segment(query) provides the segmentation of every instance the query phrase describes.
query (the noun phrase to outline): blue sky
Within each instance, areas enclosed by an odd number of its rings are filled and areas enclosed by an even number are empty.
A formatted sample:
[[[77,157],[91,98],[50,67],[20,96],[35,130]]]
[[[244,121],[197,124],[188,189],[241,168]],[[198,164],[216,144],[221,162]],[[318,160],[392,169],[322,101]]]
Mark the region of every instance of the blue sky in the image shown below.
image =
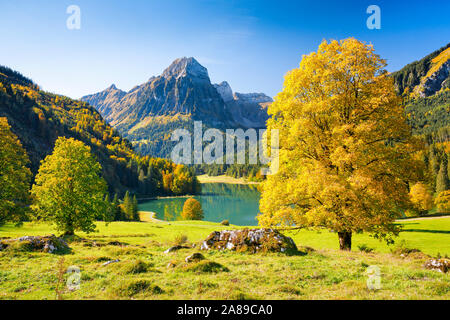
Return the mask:
[[[128,1],[82,0],[20,0],[16,1],[0,0],[0,64],[8,66],[31,78],[45,90],[76,98],[102,90],[113,83],[125,91],[148,80],[151,76],[160,74],[174,59],[184,56],[193,56],[208,69],[212,82],[227,80],[236,92],[264,92],[273,96],[282,89],[283,77],[287,71],[298,66],[302,55],[315,50],[323,39],[342,39],[352,36],[373,44],[377,52],[389,62],[388,71],[394,71],[450,42],[450,1],[337,1],[193,0],[132,0]],[[366,27],[367,7],[373,3],[381,8],[381,30],[370,30]],[[74,4],[81,8],[81,30],[70,30],[66,28],[67,7]]]

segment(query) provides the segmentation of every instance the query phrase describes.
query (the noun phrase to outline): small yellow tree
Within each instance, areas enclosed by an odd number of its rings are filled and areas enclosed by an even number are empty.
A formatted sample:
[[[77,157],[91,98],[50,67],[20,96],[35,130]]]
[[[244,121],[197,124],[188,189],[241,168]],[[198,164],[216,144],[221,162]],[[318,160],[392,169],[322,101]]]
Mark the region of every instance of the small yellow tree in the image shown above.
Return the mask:
[[[440,212],[445,213],[450,212],[450,190],[449,190],[441,192],[437,197],[436,196],[435,203],[438,208]]]
[[[423,169],[419,160],[412,159],[414,152],[420,149],[420,145],[411,135],[411,131],[405,120],[401,99],[396,93],[393,80],[384,69],[385,61],[375,54],[372,46],[351,38],[341,41],[323,42],[317,51],[303,57],[299,68],[293,70],[286,75],[283,91],[278,94],[268,110],[271,117],[268,122],[268,130],[279,129],[279,171],[263,182],[259,221],[262,226],[289,225],[328,228],[337,232],[341,250],[351,250],[351,233],[365,231],[391,242],[392,236],[398,234],[398,229],[393,223],[403,209],[410,207],[408,181],[417,181],[417,176]]]
[[[423,183],[419,182],[414,185],[411,189],[409,195],[410,193],[410,199],[413,204],[415,208],[420,214],[424,214],[425,213],[432,208],[433,204],[433,198],[432,196],[426,187]]]
[[[183,219],[188,220],[202,220],[204,216],[203,215],[203,210],[199,201],[193,198],[190,198],[185,201],[183,208],[182,215]]]

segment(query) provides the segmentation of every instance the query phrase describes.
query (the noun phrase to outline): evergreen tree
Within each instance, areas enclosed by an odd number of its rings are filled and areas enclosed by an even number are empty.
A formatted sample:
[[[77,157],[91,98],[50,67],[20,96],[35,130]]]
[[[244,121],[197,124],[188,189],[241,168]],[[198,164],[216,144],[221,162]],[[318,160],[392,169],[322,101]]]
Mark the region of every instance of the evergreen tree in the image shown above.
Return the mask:
[[[132,201],[132,206],[133,220],[138,221],[140,221],[138,209],[138,202],[136,196],[137,195],[134,195]]]
[[[134,220],[133,205],[133,201],[130,195],[129,191],[128,190],[125,194],[123,201],[123,210],[125,214],[125,219],[130,221]]]
[[[107,193],[105,197],[105,202],[107,206],[107,210],[105,210],[104,215],[99,219],[107,222],[114,221],[115,213],[115,208],[112,202],[110,201],[110,197],[108,193]]]
[[[124,220],[124,215],[122,210],[120,206],[120,204],[117,193],[114,196],[112,203],[112,205],[114,209],[114,220],[116,221],[120,221]]]
[[[436,193],[438,194],[449,189],[449,182],[447,166],[447,161],[448,160],[444,159],[441,163],[439,171],[437,175],[436,182]]]

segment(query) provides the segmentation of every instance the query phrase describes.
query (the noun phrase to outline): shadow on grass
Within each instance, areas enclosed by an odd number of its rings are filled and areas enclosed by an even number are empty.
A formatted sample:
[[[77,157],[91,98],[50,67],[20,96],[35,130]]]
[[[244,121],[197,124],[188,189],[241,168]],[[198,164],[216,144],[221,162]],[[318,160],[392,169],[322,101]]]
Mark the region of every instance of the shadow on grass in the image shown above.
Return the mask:
[[[436,230],[418,229],[404,229],[400,232],[416,232],[429,233],[446,234],[450,234],[450,231],[440,230]]]

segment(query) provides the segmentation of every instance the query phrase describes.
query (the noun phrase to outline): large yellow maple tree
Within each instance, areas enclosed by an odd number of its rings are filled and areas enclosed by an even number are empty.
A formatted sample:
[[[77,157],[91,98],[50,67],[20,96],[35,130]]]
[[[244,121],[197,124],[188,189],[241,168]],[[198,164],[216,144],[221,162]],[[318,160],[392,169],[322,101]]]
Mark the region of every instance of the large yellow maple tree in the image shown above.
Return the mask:
[[[411,131],[405,120],[401,99],[397,96],[392,79],[385,70],[386,62],[375,53],[373,47],[352,38],[340,41],[322,42],[317,51],[303,57],[299,67],[286,74],[283,90],[276,96],[275,101],[269,108],[268,132],[273,129],[279,129],[280,144],[278,173],[268,177],[262,186],[259,221],[262,226],[325,227],[337,232],[341,250],[351,250],[352,233],[365,231],[389,242],[399,231],[392,222],[400,215],[402,210],[410,207],[409,193],[409,183],[421,179],[422,163],[413,156],[422,146],[419,140],[411,136]]]

